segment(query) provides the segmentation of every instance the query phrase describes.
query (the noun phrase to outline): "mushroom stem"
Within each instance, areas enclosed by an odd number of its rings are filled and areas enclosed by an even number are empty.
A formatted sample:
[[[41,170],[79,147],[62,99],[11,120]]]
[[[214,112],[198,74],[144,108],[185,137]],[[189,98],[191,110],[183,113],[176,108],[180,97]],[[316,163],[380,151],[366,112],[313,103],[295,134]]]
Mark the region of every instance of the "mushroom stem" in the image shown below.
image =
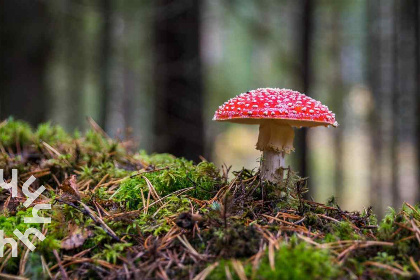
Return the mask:
[[[290,125],[286,124],[279,124],[272,120],[268,121],[265,121],[260,124],[258,141],[256,145],[256,149],[263,151],[270,149],[279,152],[284,152],[289,153],[294,150],[293,146],[294,134],[294,130]]]
[[[281,169],[285,167],[285,152],[277,152],[271,149],[263,150],[263,158],[261,164],[261,170],[260,168],[262,180],[266,180],[275,183],[280,182],[283,178],[283,169]]]
[[[274,183],[277,183],[281,181],[283,176],[283,172],[282,168],[285,167],[285,154],[294,150],[293,145],[294,133],[293,128],[289,125],[279,124],[274,121],[266,121],[260,124],[258,141],[256,147],[259,150],[263,151],[263,159],[261,165],[261,176],[263,180],[267,180]]]

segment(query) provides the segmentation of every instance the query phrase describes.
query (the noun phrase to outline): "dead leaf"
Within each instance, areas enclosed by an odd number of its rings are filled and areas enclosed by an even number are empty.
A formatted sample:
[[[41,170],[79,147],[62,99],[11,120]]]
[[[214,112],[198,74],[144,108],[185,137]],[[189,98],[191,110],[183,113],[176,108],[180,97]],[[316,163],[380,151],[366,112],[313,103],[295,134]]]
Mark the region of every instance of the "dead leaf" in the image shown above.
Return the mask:
[[[88,237],[92,236],[92,232],[91,231],[86,229],[82,229],[76,225],[70,223],[69,228],[69,235],[61,241],[61,248],[67,250],[69,250],[77,248],[83,245],[83,244]]]
[[[59,188],[62,192],[61,198],[64,199],[74,201],[80,201],[80,198],[79,187],[77,183],[76,175],[71,175],[70,178],[65,179],[65,180],[59,187]]]

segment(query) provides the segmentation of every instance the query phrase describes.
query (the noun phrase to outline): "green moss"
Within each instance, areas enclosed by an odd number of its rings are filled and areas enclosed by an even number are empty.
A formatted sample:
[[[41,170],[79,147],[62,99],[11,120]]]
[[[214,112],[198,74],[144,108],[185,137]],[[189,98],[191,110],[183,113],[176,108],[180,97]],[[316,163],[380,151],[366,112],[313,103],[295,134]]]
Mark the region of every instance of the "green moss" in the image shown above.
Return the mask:
[[[17,143],[22,147],[30,142],[32,137],[32,130],[30,126],[25,122],[17,121],[10,117],[6,122],[0,125],[0,141],[1,145],[5,147],[16,148]]]
[[[325,250],[316,249],[305,243],[301,243],[295,246],[282,245],[279,250],[275,254],[275,271],[271,270],[269,263],[267,258],[263,261],[258,270],[258,274],[264,279],[328,279],[338,274],[338,265],[334,264],[332,256]]]
[[[34,132],[30,126],[26,122],[17,121],[10,117],[4,124],[0,126],[0,143],[5,147],[15,147],[16,144],[20,144],[22,146],[33,143],[39,145],[41,141],[46,142],[51,145],[64,144],[71,143],[72,139],[64,130],[61,126],[53,125],[49,122],[40,124]]]
[[[105,248],[99,253],[93,256],[94,259],[103,259],[107,261],[107,262],[116,263],[118,258],[126,248],[128,248],[132,246],[132,244],[128,243],[115,243],[111,245],[107,244],[104,245]]]
[[[133,230],[133,233],[137,233],[138,230],[143,233],[151,233],[156,236],[162,234],[167,233],[172,227],[172,225],[168,219],[170,217],[180,213],[190,211],[191,207],[191,201],[184,196],[170,196],[165,201],[165,208],[158,204],[150,208],[147,213],[143,213],[139,215],[139,218],[135,220],[133,224],[128,226],[127,231]]]
[[[361,239],[359,235],[353,227],[353,226],[350,222],[346,221],[341,221],[338,223],[334,223],[333,226],[333,234],[340,240],[356,240]]]
[[[21,211],[19,211],[14,215],[9,215],[5,213],[4,213],[0,217],[0,229],[4,231],[4,236],[9,237],[14,236],[13,232],[16,228],[17,229],[23,233],[28,229],[31,228],[36,228],[39,230],[41,230],[40,224],[28,224],[24,223],[24,217],[31,217],[32,215],[32,207]]]
[[[149,155],[143,150],[141,150],[138,155],[137,158],[142,160],[143,161],[147,164],[156,166],[157,167],[163,167],[168,165],[175,164],[177,159],[176,157],[170,154],[165,153],[159,154],[153,154]]]
[[[299,243],[297,244],[282,244],[279,249],[275,251],[274,264],[274,270],[271,268],[267,252],[255,272],[252,271],[252,265],[248,264],[244,266],[245,272],[250,279],[294,279],[298,280],[303,279],[330,279],[339,275],[339,265],[334,262],[332,257],[328,251],[314,248],[305,243]],[[238,275],[236,274],[231,262],[223,261],[212,273],[208,279],[226,279],[226,265],[235,279],[239,279]]]
[[[114,200],[125,204],[128,209],[137,209],[143,207],[142,201],[142,193],[146,198],[149,191],[149,188],[146,181],[143,177],[147,178],[160,196],[164,196],[179,190],[190,188],[194,188],[187,193],[194,194],[195,198],[203,199],[207,199],[214,195],[215,188],[220,182],[220,178],[217,170],[213,164],[208,162],[202,162],[196,165],[190,161],[180,158],[172,161],[163,169],[126,179],[121,183],[120,187],[113,196]]]
[[[131,173],[128,171],[117,167],[114,162],[110,161],[105,161],[107,162],[93,164],[81,166],[80,178],[83,180],[91,180],[92,185],[100,182],[106,175],[110,178],[119,179],[127,176]]]
[[[96,152],[101,152],[104,147],[106,151],[109,149],[109,144],[107,140],[103,138],[103,136],[95,131],[91,130],[88,130],[85,135],[85,141],[84,145],[88,148],[91,149]]]
[[[413,219],[420,220],[420,205],[416,205],[412,207],[414,208],[409,207],[407,204],[403,204],[402,208],[401,210],[405,212],[409,217]]]
[[[389,209],[388,207],[388,212],[383,219],[378,228],[378,236],[383,240],[389,240],[394,232],[395,230],[395,224],[394,224],[396,216],[396,213],[394,209],[390,207]]]
[[[49,122],[41,124],[40,124],[34,134],[35,136],[35,141],[38,142],[43,141],[53,146],[60,144],[61,145],[62,144],[71,143],[72,140],[70,136],[66,133],[62,127],[57,125],[53,125]]]

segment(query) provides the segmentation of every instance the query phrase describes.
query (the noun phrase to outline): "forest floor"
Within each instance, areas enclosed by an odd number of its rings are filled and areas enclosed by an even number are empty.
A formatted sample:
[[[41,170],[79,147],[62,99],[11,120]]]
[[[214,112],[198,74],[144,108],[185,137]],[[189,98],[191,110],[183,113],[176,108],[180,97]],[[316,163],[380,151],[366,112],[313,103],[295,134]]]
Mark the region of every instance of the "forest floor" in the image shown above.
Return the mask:
[[[211,162],[203,161],[198,164],[166,154],[147,155],[143,152],[131,152],[134,143],[111,140],[92,120],[92,128],[83,135],[77,132],[70,136],[62,128],[46,123],[33,130],[28,124],[10,119],[0,123],[0,165],[6,179],[12,179],[12,169],[18,169],[18,191],[12,196],[11,189],[0,189],[0,227],[5,237],[18,239],[14,232],[17,228],[23,235],[28,228],[35,228],[46,237],[42,242],[33,234],[28,238],[37,247],[32,252],[19,240],[17,257],[12,257],[11,247],[5,246],[4,255],[0,260],[0,279],[242,279],[386,279],[405,278],[420,279],[420,207],[404,204],[399,211],[391,209],[380,224],[369,208],[361,213],[342,210],[332,198],[325,205],[305,199],[306,180],[287,168],[284,181],[277,185],[261,182],[258,171],[218,169]],[[32,216],[32,209],[38,204],[51,204],[51,210],[40,210],[40,216],[51,217],[51,223],[27,224],[23,218]],[[26,208],[24,204],[27,198],[22,187],[31,176],[37,178],[28,189],[33,192],[43,184],[45,190]],[[230,180],[228,175],[231,171],[235,177]]]

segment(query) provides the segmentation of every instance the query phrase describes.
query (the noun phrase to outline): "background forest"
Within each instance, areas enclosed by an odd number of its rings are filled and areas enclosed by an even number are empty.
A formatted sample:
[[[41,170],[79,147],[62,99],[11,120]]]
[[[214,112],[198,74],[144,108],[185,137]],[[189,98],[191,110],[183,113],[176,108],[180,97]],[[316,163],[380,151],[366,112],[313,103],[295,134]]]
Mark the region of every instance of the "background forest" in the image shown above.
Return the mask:
[[[233,165],[233,170],[257,167],[260,154],[254,148],[259,127],[211,122],[213,113],[220,104],[239,93],[260,87],[275,87],[295,89],[321,101],[335,113],[340,126],[336,129],[319,128],[299,131],[295,141],[296,151],[291,158],[291,167],[303,176],[309,176],[311,194],[315,200],[324,201],[333,194],[343,208],[360,210],[373,204],[375,213],[382,215],[388,206],[399,206],[404,201],[411,203],[420,202],[419,172],[420,142],[420,33],[419,2],[415,0],[201,0],[142,0],[1,0],[0,61],[0,116],[2,120],[10,116],[27,121],[34,125],[47,120],[62,125],[69,131],[85,129],[88,125],[85,117],[90,116],[112,136],[123,139],[134,138],[140,143],[137,148],[152,152],[167,152],[199,162],[201,156],[218,164]]]

